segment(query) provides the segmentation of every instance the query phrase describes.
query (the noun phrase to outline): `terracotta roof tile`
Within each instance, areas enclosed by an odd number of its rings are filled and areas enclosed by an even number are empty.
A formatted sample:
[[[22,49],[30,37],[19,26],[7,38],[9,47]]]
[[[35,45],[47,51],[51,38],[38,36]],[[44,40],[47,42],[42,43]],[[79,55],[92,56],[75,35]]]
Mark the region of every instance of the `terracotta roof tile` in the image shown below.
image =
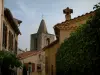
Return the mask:
[[[93,15],[95,11],[91,11],[91,12],[84,14],[80,16],[74,18],[70,20],[67,20],[61,23],[56,24],[54,27],[55,28],[57,28],[60,29],[58,28],[63,29],[64,28],[65,30],[65,26],[69,25],[75,22],[77,22],[83,20],[83,18],[86,18]]]
[[[36,55],[42,52],[42,50],[37,50],[39,51],[28,51],[17,55],[17,56],[19,59],[23,59],[28,57],[31,56]]]

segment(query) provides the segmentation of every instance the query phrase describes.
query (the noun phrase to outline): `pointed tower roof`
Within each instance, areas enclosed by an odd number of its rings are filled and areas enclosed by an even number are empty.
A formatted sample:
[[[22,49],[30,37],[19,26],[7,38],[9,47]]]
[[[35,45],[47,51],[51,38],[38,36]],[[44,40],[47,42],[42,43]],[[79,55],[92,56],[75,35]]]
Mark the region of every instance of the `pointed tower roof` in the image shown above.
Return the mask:
[[[47,30],[46,25],[44,19],[42,19],[37,33],[48,33]]]

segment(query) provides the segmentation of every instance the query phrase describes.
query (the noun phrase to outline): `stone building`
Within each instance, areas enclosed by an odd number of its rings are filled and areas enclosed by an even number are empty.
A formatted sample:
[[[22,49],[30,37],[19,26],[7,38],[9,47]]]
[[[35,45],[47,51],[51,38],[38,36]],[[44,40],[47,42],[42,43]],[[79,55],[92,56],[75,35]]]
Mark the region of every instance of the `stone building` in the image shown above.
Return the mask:
[[[2,18],[2,24],[0,25],[1,29],[0,30],[1,31],[0,35],[1,33],[0,38],[0,43],[1,43],[0,47],[1,49],[0,50],[4,50],[9,51],[16,53],[17,53],[18,39],[18,35],[21,34],[20,29],[19,31],[19,27],[22,22],[22,21],[15,18],[13,16],[11,12],[8,8],[4,8],[4,14]]]
[[[42,48],[46,46],[52,42],[54,41],[54,35],[53,34],[49,34],[46,27],[45,20],[42,19],[38,30],[37,33],[33,34],[31,34],[31,38],[30,43],[31,41],[30,46],[30,50],[42,50]]]
[[[55,34],[57,39],[53,42],[47,46],[42,49],[45,51],[45,60],[46,62],[45,63],[46,75],[56,75],[56,55],[57,51],[60,46],[64,41],[66,39],[70,37],[70,33],[76,30],[78,26],[83,24],[86,23],[86,22],[90,16],[93,16],[95,12],[94,11],[89,13],[87,13],[85,14],[72,19],[71,18],[71,13],[73,13],[73,10],[69,8],[64,9],[63,11],[65,15],[66,20],[64,22],[56,24],[54,27]]]

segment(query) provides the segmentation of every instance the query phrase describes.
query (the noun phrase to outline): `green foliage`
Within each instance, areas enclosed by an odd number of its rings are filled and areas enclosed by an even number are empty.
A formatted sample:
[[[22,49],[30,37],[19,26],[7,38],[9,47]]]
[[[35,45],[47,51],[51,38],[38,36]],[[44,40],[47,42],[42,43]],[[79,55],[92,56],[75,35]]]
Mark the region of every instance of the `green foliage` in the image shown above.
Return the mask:
[[[57,75],[64,75],[68,74],[73,75],[79,75],[83,74],[82,75],[86,74],[87,75],[91,74],[93,75],[99,73],[100,69],[100,37],[99,39],[100,35],[100,26],[99,28],[100,24],[100,8],[98,7],[94,16],[88,20],[86,24],[80,26],[75,32],[71,33],[71,36],[66,40],[64,42],[58,50],[56,59],[56,63]]]
[[[19,60],[16,56],[16,55],[10,52],[6,51],[0,51],[0,65],[4,66],[4,67],[8,68],[12,67],[10,68],[16,67],[20,67],[21,66],[21,62]]]
[[[16,55],[8,51],[0,51],[0,66],[1,70],[0,68],[2,75],[11,75],[12,71],[14,73],[16,71],[11,70],[15,67],[21,67],[22,64],[16,56]]]
[[[94,5],[93,9],[97,9],[96,10],[100,8],[100,1],[98,4]]]

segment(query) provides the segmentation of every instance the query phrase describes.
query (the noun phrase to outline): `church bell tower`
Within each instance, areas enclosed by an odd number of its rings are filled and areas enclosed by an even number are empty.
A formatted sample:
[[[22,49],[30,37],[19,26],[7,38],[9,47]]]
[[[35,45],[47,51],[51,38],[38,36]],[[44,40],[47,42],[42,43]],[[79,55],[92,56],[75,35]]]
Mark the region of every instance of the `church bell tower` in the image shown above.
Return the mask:
[[[49,44],[54,41],[54,35],[53,34],[49,34],[47,30],[46,24],[44,19],[42,19],[40,23],[39,29],[38,29],[37,33],[33,34],[31,34],[30,46],[30,50],[42,50],[42,48],[43,48]]]

